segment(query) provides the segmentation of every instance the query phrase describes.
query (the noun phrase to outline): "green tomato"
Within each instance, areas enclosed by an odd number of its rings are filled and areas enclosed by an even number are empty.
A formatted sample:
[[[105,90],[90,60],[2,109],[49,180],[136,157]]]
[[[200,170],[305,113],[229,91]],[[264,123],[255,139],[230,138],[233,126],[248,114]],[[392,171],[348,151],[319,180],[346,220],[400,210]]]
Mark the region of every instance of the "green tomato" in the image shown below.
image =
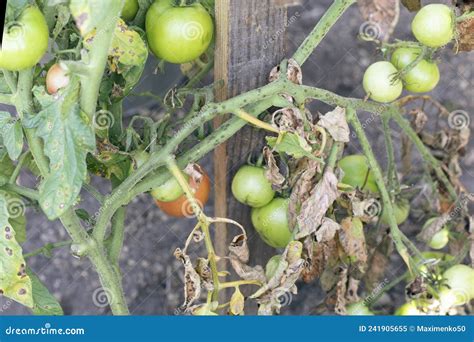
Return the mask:
[[[474,299],[474,269],[466,265],[460,264],[451,267],[443,273],[443,288],[440,294],[440,302],[445,307],[449,307],[457,305],[463,305],[467,303],[472,299]]]
[[[288,216],[288,206],[289,202],[287,199],[279,198],[275,198],[268,204],[260,208],[253,208],[251,212],[251,220],[256,230],[264,241],[269,245],[276,248],[284,248],[291,240],[291,233],[289,229]]]
[[[429,247],[433,249],[441,249],[445,247],[449,241],[449,229],[445,226],[443,226],[440,231],[437,232],[431,239],[428,244]],[[422,229],[424,229],[432,224],[436,219],[437,218],[429,218],[431,219],[427,220]]]
[[[170,0],[162,0],[154,3],[149,10],[146,17],[146,29],[148,42],[151,50],[156,56],[168,62],[180,64],[193,61],[205,52],[209,46],[212,40],[214,29],[212,18],[202,5],[196,4],[184,7],[173,7]]]
[[[157,200],[163,202],[171,202],[176,200],[181,197],[184,193],[180,185],[177,180],[173,177],[172,177],[161,185],[159,187],[155,188],[151,191],[151,195]],[[185,175],[187,181],[189,180],[189,176]]]
[[[365,72],[363,79],[363,87],[372,100],[384,103],[392,102],[400,96],[403,90],[403,83],[398,79],[394,79],[394,74],[398,72],[394,65],[389,62],[384,61],[380,61],[369,66]]]
[[[49,33],[46,21],[41,11],[37,7],[27,6],[23,11],[17,21],[7,24],[4,31],[2,47],[0,51],[0,68],[12,71],[17,71],[33,67],[41,60],[47,50]]]
[[[410,206],[408,200],[404,199],[401,200],[393,204],[393,208],[395,217],[397,224],[398,225],[403,224],[401,223],[405,222],[409,215],[410,211]],[[389,225],[387,210],[382,210],[381,221],[384,224]]]
[[[122,11],[121,17],[126,21],[130,21],[134,19],[138,11],[139,7],[138,0],[126,0],[123,8]]]
[[[261,207],[269,203],[274,198],[275,192],[272,188],[272,185],[266,177],[264,168],[249,165],[245,165],[238,170],[233,179],[231,187],[234,197],[240,202],[248,205],[252,207]]]
[[[270,258],[265,267],[265,275],[267,279],[268,280],[272,278],[275,274],[278,267],[281,261],[282,257],[281,255],[276,255],[271,258]]]
[[[360,189],[364,191],[368,190],[374,193],[378,193],[379,191],[373,173],[369,168],[367,160],[365,156],[361,155],[351,155],[343,158],[339,161],[338,165],[344,173],[344,177],[341,179],[342,183],[347,184]]]
[[[375,314],[367,307],[363,301],[353,303],[349,304],[346,308],[347,315],[356,316],[370,316]]]
[[[453,12],[448,6],[441,4],[428,4],[419,10],[412,22],[411,27],[414,35],[418,41],[427,46],[435,48],[443,46],[450,42],[454,36],[454,29]]]
[[[410,316],[425,315],[425,313],[419,309],[418,305],[416,301],[413,300],[406,303],[401,306],[395,311],[395,315],[402,316]]]
[[[410,71],[403,76],[404,85],[406,90],[416,93],[428,92],[434,89],[438,83],[440,78],[440,75],[438,67],[435,63],[425,60],[421,60],[417,65],[413,67]],[[413,62],[421,53],[421,49],[417,48],[398,48],[393,52],[391,59],[392,64],[399,70],[403,69]]]

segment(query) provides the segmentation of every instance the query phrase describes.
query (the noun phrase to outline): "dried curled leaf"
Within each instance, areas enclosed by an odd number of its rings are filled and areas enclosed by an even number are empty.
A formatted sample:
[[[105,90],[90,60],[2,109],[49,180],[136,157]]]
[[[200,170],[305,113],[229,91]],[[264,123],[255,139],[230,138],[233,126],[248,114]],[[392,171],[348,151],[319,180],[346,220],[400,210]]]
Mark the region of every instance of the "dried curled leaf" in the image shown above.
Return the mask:
[[[321,276],[328,264],[332,262],[338,258],[338,252],[336,240],[330,240],[326,242],[314,242],[310,236],[306,238],[304,246],[305,246],[304,252],[303,256],[305,260],[305,266],[302,272],[302,277],[304,282],[308,283]]]
[[[347,268],[343,268],[340,273],[339,275],[339,279],[336,286],[336,292],[335,313],[341,315],[345,315],[346,313],[346,294],[347,290],[348,272]]]
[[[244,234],[239,234],[233,238],[229,246],[229,250],[232,255],[238,258],[241,262],[246,263],[249,261],[249,251],[247,241],[247,236]]]
[[[321,225],[316,232],[315,236],[317,242],[327,242],[333,240],[337,232],[340,228],[340,225],[336,222],[329,218],[325,217],[324,217],[322,221]]]
[[[281,190],[286,180],[284,176],[281,174],[275,158],[272,151],[266,145],[263,150],[263,155],[265,159],[266,163],[265,172],[265,176],[272,184],[274,189]]]
[[[352,218],[348,217],[343,219],[341,223],[341,228],[338,233],[339,233],[339,240],[343,249],[347,256],[349,256],[351,262],[356,262],[363,265],[367,262],[368,255],[366,246],[365,237],[363,230],[363,224],[359,218]]]
[[[283,108],[274,112],[272,116],[272,125],[281,131],[296,133],[300,136],[304,138],[304,123],[303,116],[301,112],[298,108],[294,107],[286,107],[288,108]]]
[[[185,300],[182,307],[186,309],[190,307],[201,295],[201,279],[199,275],[193,267],[192,263],[189,256],[183,253],[181,249],[177,248],[174,253],[175,257],[183,263],[185,269],[184,282],[185,296]]]
[[[287,71],[287,75],[286,75],[289,80],[294,83],[300,85],[302,84],[302,72],[301,68],[297,62],[293,59],[292,58],[288,60]],[[278,65],[271,70],[269,77],[269,82],[272,82],[276,80],[280,77],[280,66]]]
[[[328,209],[339,195],[337,187],[338,182],[337,178],[332,171],[326,171],[320,181],[311,192],[311,196],[305,201],[303,202],[300,214],[297,216],[297,220],[299,227],[299,231],[296,236],[298,240],[314,233],[321,224],[323,218]]]
[[[472,17],[457,23],[457,30],[458,36],[457,43],[455,47],[455,51],[470,51],[474,50],[474,19]]]
[[[231,255],[230,262],[234,270],[241,279],[248,280],[256,280],[262,283],[266,282],[265,272],[262,266],[258,265],[254,267],[249,266],[242,262],[236,257]]]
[[[398,21],[400,8],[399,4],[399,0],[358,0],[357,2],[361,13],[366,22],[361,25],[360,32],[364,37],[363,38],[372,40],[376,39],[386,41],[389,39]]]
[[[325,114],[321,116],[319,122],[316,124],[326,129],[335,141],[340,142],[349,142],[350,130],[346,120],[345,110],[346,109],[338,106],[332,111]]]

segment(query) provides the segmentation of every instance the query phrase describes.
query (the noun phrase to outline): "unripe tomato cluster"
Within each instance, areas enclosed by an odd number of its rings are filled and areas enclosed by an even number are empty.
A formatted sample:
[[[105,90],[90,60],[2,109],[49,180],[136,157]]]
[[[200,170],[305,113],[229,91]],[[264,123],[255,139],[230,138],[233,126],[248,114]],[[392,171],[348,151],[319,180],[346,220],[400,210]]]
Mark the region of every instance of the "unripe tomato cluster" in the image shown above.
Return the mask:
[[[276,248],[284,248],[291,240],[291,234],[288,221],[288,199],[276,197],[272,185],[265,175],[265,171],[262,167],[246,165],[240,168],[235,175],[232,182],[232,193],[237,200],[242,203],[252,207],[251,216],[252,223],[263,240],[269,245]]]
[[[439,82],[440,74],[436,63],[424,58],[417,62],[418,57],[424,53],[422,46],[415,47],[398,47],[392,54],[390,62],[386,61],[377,62],[369,66],[365,72],[363,82],[364,89],[372,100],[384,103],[392,102],[400,96],[404,88],[408,91],[415,93],[424,93],[433,90]],[[454,36],[454,16],[452,11],[448,6],[441,4],[431,4],[423,7],[416,15],[412,22],[412,31],[417,40],[427,48],[439,48],[450,42]]]

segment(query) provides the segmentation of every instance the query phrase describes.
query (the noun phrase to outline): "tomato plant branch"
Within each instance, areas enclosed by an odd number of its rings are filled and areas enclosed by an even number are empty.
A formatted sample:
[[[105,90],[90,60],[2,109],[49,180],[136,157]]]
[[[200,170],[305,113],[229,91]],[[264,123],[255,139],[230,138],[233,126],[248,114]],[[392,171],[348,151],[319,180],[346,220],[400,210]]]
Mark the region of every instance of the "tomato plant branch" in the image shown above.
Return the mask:
[[[68,241],[64,241],[53,243],[48,243],[41,247],[29,253],[24,254],[24,258],[26,259],[39,255],[43,255],[46,257],[51,257],[51,251],[55,249],[61,248],[66,246],[70,246],[72,244],[72,240],[66,240]]]
[[[390,228],[392,239],[398,252],[409,268],[410,268],[412,263],[410,263],[411,258],[405,245],[402,240],[403,233],[399,230],[395,217],[394,210],[390,196],[384,183],[383,175],[373,152],[370,144],[357,115],[355,109],[349,107],[347,110],[347,120],[353,127],[366,157],[371,170],[372,170],[374,177],[382,198],[384,211],[386,211]]]
[[[125,224],[126,212],[126,208],[121,206],[116,212],[112,218],[112,224],[111,222],[112,229],[110,237],[109,254],[110,259],[113,265],[118,268],[119,259],[123,247],[124,239]]]
[[[382,116],[382,125],[385,142],[387,156],[388,160],[387,165],[387,179],[390,191],[394,190],[398,192],[400,187],[396,170],[395,158],[393,144],[390,127],[389,125],[390,121],[390,117],[389,112],[384,112]],[[393,195],[392,193],[389,194]]]
[[[37,201],[39,200],[39,193],[36,191],[32,189],[21,186],[11,183],[0,186],[0,189],[17,193],[18,194],[32,200]]]
[[[262,284],[260,281],[256,280],[237,280],[239,281],[235,281],[225,282],[220,284],[219,289],[220,290],[227,288],[238,287],[242,285],[251,285],[262,286]]]
[[[408,137],[415,145],[417,149],[422,157],[431,167],[448,192],[452,200],[456,202],[457,196],[458,198],[456,191],[446,175],[442,169],[438,160],[431,154],[429,150],[420,139],[417,134],[412,128],[409,122],[402,115],[399,111],[392,111],[391,116],[393,119]]]
[[[334,24],[340,17],[356,0],[335,0],[329,8],[318,22],[310,34],[306,38],[297,50],[293,56],[293,58],[301,66],[312,53],[329,31]]]

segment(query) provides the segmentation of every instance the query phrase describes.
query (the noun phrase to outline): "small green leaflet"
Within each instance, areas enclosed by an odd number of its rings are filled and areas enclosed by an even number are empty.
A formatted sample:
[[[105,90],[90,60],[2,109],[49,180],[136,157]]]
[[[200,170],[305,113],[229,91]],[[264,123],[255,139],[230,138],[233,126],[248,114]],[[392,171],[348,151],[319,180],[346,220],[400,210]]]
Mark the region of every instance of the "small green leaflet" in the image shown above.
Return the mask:
[[[278,137],[266,137],[267,142],[270,147],[281,153],[285,153],[298,159],[304,157],[311,158],[309,159],[320,160],[311,153],[312,152],[311,148],[305,139],[294,133],[285,132],[279,143],[277,144]]]
[[[35,116],[30,116],[24,120],[25,127],[36,128],[36,135],[43,140],[45,153],[50,162],[50,172],[39,187],[41,208],[50,220],[55,219],[65,212],[76,200],[86,176],[87,169],[85,160],[88,153],[95,149],[95,135],[87,117],[79,108],[79,84],[77,79],[72,81],[71,85],[62,92],[59,97],[53,97],[47,94],[44,87],[35,87],[33,91],[36,98],[44,109]]]
[[[4,296],[16,301],[28,307],[33,308],[32,286],[30,277],[26,273],[26,264],[22,254],[22,249],[16,240],[15,232],[12,228],[9,223],[8,199],[5,193],[0,190],[0,291]]]
[[[27,269],[27,273],[31,280],[32,284],[33,297],[34,305],[32,310],[34,315],[54,315],[58,316],[64,314],[62,309],[59,303],[55,297],[51,294],[47,288],[41,281],[37,275],[33,273],[30,269]]]
[[[22,151],[23,147],[23,131],[20,122],[15,118],[11,117],[10,113],[1,111],[0,114],[0,136],[2,137],[3,143],[7,150],[11,160],[15,160],[19,157]]]
[[[8,156],[4,149],[0,146],[0,186],[4,185],[8,182],[10,177],[14,171],[15,165],[14,167],[13,163]],[[0,144],[1,146],[1,138],[0,136]]]

